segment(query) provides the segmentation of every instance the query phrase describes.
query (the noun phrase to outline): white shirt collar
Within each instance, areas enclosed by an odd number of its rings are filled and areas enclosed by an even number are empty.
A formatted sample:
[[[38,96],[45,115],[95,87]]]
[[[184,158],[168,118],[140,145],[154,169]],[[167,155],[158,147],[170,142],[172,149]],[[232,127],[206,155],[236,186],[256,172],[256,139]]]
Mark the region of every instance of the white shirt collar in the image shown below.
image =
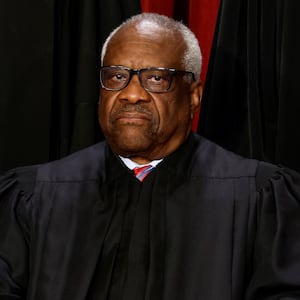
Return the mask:
[[[154,167],[155,167],[164,159],[154,160],[147,164],[141,164],[143,165],[138,164],[130,159],[125,157],[119,156],[120,158],[127,167],[132,170],[133,169],[136,167],[141,167],[146,165],[150,165]]]

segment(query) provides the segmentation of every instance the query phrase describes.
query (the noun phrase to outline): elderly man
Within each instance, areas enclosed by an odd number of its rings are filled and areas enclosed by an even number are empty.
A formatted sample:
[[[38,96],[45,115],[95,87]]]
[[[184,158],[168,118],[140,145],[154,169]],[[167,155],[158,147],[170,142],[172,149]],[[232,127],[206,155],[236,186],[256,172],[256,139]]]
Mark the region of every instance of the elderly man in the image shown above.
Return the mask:
[[[100,77],[99,122],[106,138],[105,142],[100,143],[55,162],[12,170],[2,178],[0,186],[0,299],[61,300],[118,300],[159,300],[300,299],[300,178],[294,172],[265,163],[240,157],[191,132],[192,119],[200,104],[202,89],[199,80],[201,57],[199,46],[193,33],[182,24],[166,17],[154,14],[141,14],[131,18],[111,33],[102,50]]]

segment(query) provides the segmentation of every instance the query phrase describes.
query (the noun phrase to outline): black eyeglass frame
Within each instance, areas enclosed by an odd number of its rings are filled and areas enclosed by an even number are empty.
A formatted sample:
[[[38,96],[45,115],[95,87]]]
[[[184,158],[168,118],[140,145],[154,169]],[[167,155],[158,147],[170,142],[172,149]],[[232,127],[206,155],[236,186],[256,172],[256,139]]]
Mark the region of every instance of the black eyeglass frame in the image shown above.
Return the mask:
[[[110,66],[101,66],[99,71],[100,75],[100,83],[102,88],[109,91],[119,91],[127,87],[131,80],[133,75],[137,75],[139,80],[140,85],[147,91],[149,92],[158,93],[168,92],[171,86],[173,81],[173,77],[178,74],[181,75],[191,75],[192,77],[192,81],[195,81],[195,76],[193,72],[189,71],[182,70],[178,70],[173,68],[155,67],[144,68],[138,69],[132,69],[124,66],[112,65]],[[144,86],[141,78],[140,74],[145,71],[152,71],[150,70],[157,71],[168,71],[171,79],[170,80],[169,86],[165,90],[161,91],[154,91]],[[108,68],[125,70],[129,72],[129,77],[125,85],[119,88],[109,88],[104,86],[101,75],[101,70],[105,68]]]

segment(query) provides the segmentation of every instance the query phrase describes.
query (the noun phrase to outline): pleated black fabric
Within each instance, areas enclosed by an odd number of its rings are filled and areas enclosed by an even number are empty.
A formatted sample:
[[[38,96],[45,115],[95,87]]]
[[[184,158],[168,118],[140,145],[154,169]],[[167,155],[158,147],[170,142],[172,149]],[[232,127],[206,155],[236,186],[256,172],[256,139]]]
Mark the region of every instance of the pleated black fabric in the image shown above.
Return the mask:
[[[294,129],[299,127],[299,120],[298,113],[300,109],[298,98],[298,71],[300,67],[300,61],[298,53],[300,52],[300,42],[297,37],[300,26],[300,20],[297,13],[300,8],[300,2],[296,0],[257,1],[221,0],[218,19],[206,81],[199,124],[199,132],[214,141],[229,149],[248,157],[252,157],[286,165],[300,171],[300,132]]]
[[[299,299],[300,291],[299,267],[300,263],[299,221],[300,217],[300,177],[289,170],[251,160],[243,159],[193,134],[184,145],[169,157],[164,159],[141,184],[103,142],[58,161],[43,165],[11,170],[0,182],[0,299],[54,300],[180,300],[184,299],[209,300]]]
[[[16,0],[1,2],[0,7],[0,122],[0,172],[19,166],[44,162],[61,157],[103,139],[97,120],[97,108],[99,84],[97,67],[99,62],[99,53],[103,42],[110,31],[130,16],[140,12],[140,4],[138,0],[110,0],[92,1],[78,0],[40,1],[34,0],[27,3]]]

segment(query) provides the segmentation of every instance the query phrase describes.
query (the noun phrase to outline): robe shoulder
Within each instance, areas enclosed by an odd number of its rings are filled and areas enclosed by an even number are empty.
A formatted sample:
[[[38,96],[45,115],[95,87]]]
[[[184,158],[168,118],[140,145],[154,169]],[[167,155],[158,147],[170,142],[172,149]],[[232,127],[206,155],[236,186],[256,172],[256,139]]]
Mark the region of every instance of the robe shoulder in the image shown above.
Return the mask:
[[[37,178],[38,181],[62,182],[65,181],[80,181],[99,180],[100,177],[104,176],[105,165],[104,160],[106,150],[107,152],[107,147],[105,142],[101,142],[67,156],[59,160],[48,163],[40,166],[38,171]]]
[[[36,182],[41,181],[71,181],[98,180],[101,172],[104,173],[104,159],[106,148],[106,144],[102,142],[89,147],[69,155],[61,159],[43,164],[21,167],[10,170],[1,176],[0,177],[0,195],[3,194],[12,189],[21,191],[27,195],[33,192]]]
[[[269,184],[271,179],[279,179],[279,177],[291,176],[296,178],[300,176],[298,173],[290,169],[279,165],[244,157],[225,149],[201,136],[194,135],[193,151],[191,152],[190,163],[190,172],[191,176],[202,176],[204,177],[224,179],[249,177],[255,179],[258,192]]]

